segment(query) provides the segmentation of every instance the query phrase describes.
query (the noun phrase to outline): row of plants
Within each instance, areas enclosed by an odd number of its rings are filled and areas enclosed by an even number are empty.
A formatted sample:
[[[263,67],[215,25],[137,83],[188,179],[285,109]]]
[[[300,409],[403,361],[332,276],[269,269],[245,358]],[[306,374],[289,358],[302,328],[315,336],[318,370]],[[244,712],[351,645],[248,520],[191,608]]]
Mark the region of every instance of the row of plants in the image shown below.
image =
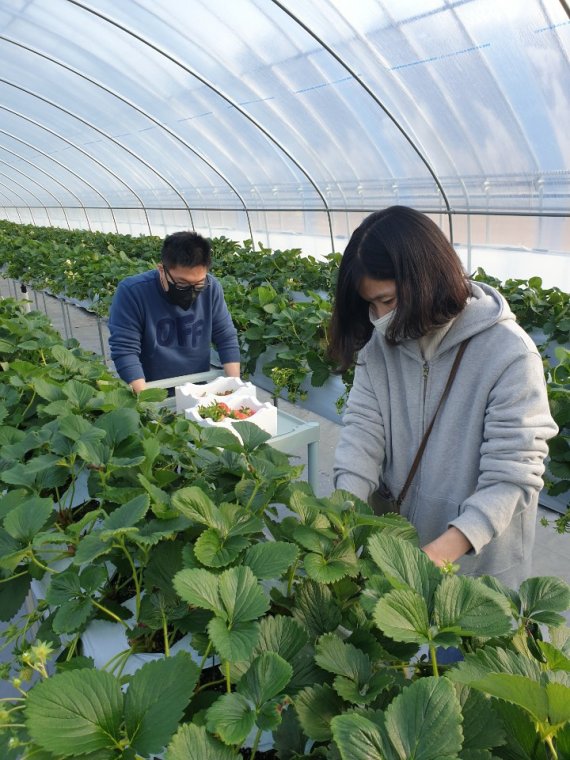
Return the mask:
[[[282,395],[294,402],[305,399],[312,388],[320,388],[331,379],[333,368],[326,357],[327,334],[335,276],[340,256],[333,253],[322,262],[301,255],[300,250],[274,251],[261,247],[254,252],[250,240],[241,245],[222,237],[212,240],[214,260],[213,272],[220,278],[239,336],[244,376],[252,375],[277,397]],[[99,314],[106,316],[118,282],[124,277],[147,269],[158,261],[161,239],[157,238],[40,228],[0,221],[0,265],[6,275],[22,281],[36,289],[47,290],[65,297],[88,301]],[[570,355],[566,347],[570,327],[570,295],[557,288],[544,289],[539,276],[528,280],[512,279],[503,283],[479,269],[473,279],[492,284],[505,296],[523,328],[534,335],[544,358],[545,372],[552,411],[561,433],[551,442],[547,490],[556,499],[570,491]],[[330,403],[329,418],[342,411],[352,380],[352,372],[348,370]],[[570,517],[564,516],[555,523],[560,532],[570,530]]]
[[[491,577],[476,579],[454,575],[454,566],[438,569],[419,548],[416,530],[399,515],[378,516],[346,491],[318,499],[285,456],[267,445],[268,436],[249,422],[235,422],[243,443],[226,430],[199,427],[162,407],[164,391],[148,390],[137,396],[73,341],[62,341],[39,312],[24,314],[13,300],[0,301],[0,612],[6,621],[3,640],[15,648],[2,672],[17,694],[0,702],[0,753],[7,760],[58,760],[81,757],[91,760],[139,760],[158,756],[171,760],[230,760],[236,758],[359,760],[543,760],[570,757],[570,632],[563,615],[570,606],[570,585],[555,577],[531,578],[515,593]],[[86,634],[105,625],[122,635],[126,647],[106,661],[85,652]],[[44,584],[36,609],[16,615],[33,581]],[[143,648],[154,657],[137,670],[129,666],[134,653]],[[440,651],[456,646],[464,659],[443,665]]]

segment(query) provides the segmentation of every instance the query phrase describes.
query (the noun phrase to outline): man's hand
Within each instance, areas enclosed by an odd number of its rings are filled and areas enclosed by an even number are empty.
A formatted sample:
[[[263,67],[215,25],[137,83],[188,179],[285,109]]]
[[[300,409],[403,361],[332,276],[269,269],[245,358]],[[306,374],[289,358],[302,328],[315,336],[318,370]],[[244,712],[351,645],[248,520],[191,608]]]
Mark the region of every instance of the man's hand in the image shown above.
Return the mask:
[[[146,387],[146,382],[144,378],[140,378],[135,380],[130,383],[130,386],[135,393],[139,393],[145,389]]]
[[[230,377],[235,377],[240,378],[240,362],[230,362],[223,365],[225,376]]]

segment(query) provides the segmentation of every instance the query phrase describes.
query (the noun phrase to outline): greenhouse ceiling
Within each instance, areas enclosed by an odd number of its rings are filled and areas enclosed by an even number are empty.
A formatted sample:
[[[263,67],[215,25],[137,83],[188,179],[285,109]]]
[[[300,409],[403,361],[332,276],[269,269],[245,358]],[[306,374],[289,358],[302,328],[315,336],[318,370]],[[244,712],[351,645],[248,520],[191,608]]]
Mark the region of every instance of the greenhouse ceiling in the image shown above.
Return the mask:
[[[340,212],[371,210],[398,202],[442,214],[497,214],[567,217],[570,213],[570,13],[565,0],[137,0],[0,0],[0,215],[14,209],[61,209],[100,209],[114,215],[121,209],[181,210],[190,215],[207,209],[248,215],[264,212],[324,212],[327,217]]]

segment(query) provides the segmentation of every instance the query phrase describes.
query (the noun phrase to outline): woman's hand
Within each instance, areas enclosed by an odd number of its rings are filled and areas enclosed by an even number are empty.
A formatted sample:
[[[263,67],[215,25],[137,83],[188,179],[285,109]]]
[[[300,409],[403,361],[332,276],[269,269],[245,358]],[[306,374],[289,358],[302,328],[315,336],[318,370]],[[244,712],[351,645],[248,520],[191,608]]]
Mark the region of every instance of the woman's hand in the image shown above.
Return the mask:
[[[442,567],[450,562],[454,562],[472,549],[472,545],[461,531],[454,527],[450,527],[447,531],[421,549],[438,567]]]

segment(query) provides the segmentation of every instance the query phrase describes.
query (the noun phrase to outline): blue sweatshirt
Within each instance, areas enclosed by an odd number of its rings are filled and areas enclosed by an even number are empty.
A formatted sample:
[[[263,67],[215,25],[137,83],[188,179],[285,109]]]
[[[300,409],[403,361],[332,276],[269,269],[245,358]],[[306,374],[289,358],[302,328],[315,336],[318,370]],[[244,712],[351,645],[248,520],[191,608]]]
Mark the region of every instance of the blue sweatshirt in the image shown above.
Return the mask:
[[[212,275],[208,274],[209,287],[199,295],[190,309],[185,310],[170,303],[161,285],[158,270],[152,270],[126,278],[120,282],[112,303],[109,322],[111,356],[120,377],[128,383],[140,378],[150,381],[210,370],[211,343],[215,345],[222,363],[239,362],[240,358],[237,333],[226,305],[221,285]]]

